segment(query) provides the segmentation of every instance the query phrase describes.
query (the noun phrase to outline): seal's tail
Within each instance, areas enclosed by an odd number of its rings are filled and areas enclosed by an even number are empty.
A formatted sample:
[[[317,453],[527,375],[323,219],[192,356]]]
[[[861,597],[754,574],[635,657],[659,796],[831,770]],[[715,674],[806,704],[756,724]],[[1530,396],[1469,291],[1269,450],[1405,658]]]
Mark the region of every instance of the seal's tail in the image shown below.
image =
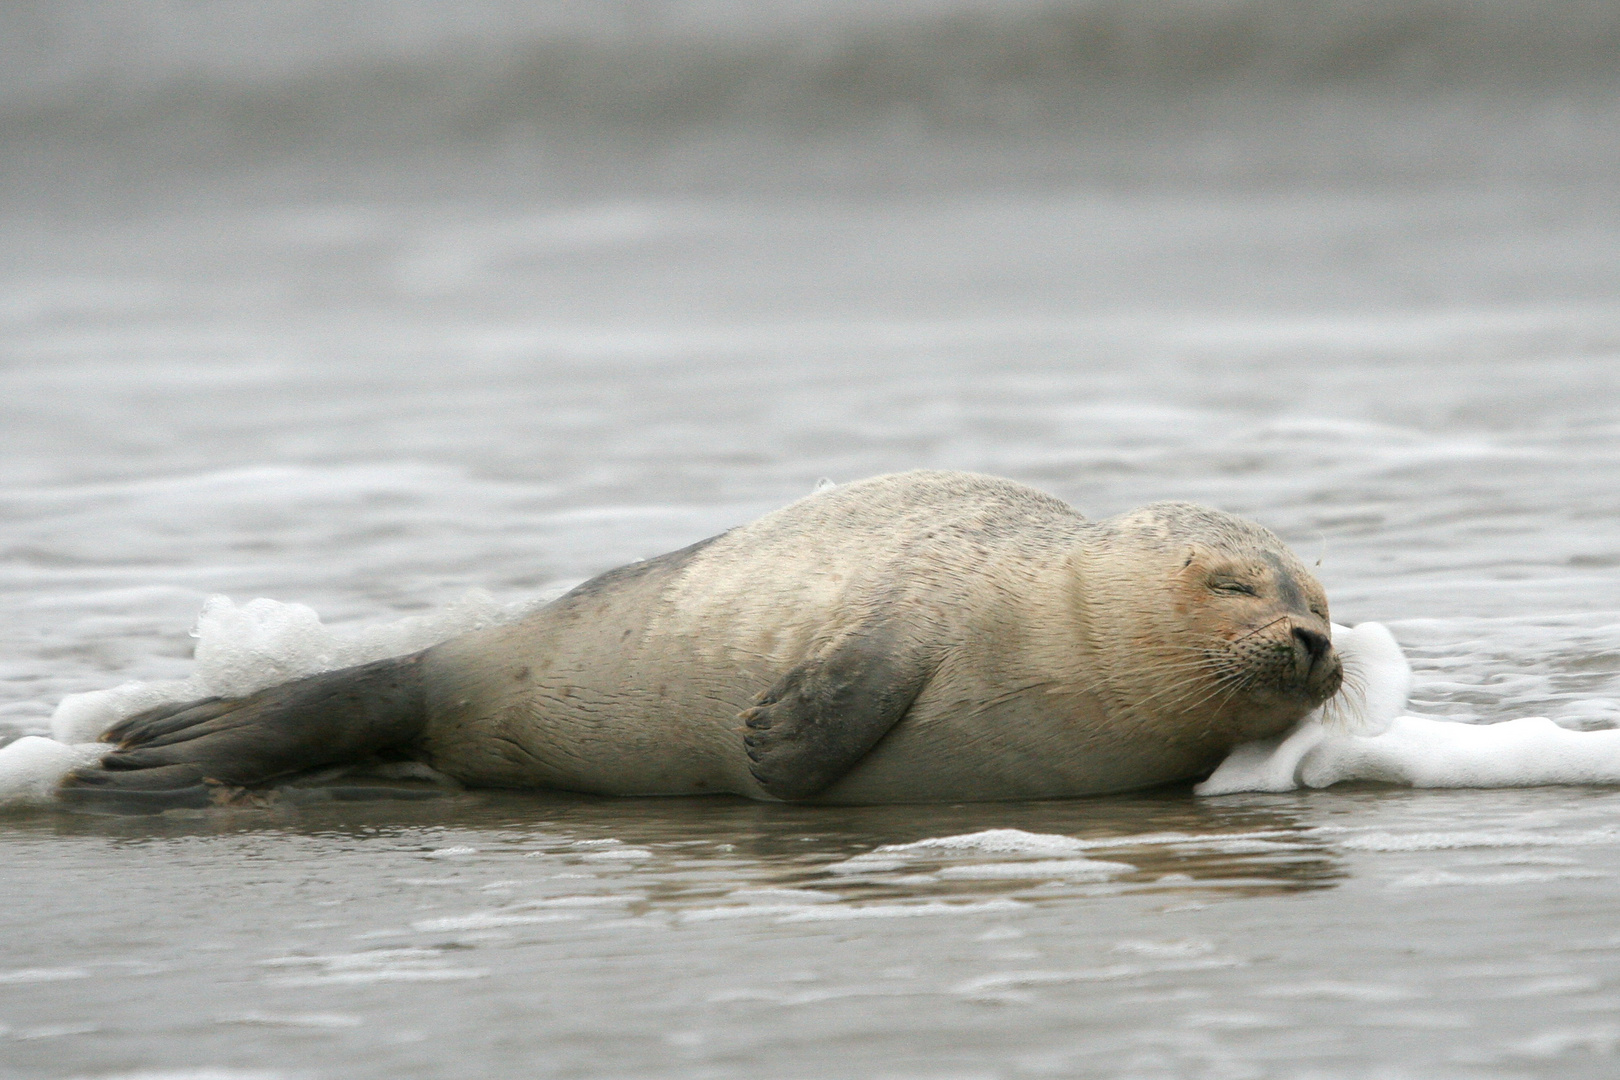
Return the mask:
[[[361,762],[394,751],[405,751],[420,737],[426,718],[420,667],[421,652],[298,679],[240,698],[210,698],[146,710],[115,724],[101,738],[117,746],[97,764],[73,771],[62,781],[61,794],[68,801],[117,809],[155,809],[208,805],[237,790],[256,787],[317,768]]]

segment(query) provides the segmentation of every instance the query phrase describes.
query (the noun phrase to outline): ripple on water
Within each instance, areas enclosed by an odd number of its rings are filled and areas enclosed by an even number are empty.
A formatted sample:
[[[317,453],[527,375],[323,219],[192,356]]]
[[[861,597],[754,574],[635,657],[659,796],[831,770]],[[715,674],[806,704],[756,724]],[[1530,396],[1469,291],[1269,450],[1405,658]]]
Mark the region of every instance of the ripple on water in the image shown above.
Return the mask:
[[[380,983],[433,983],[484,979],[489,973],[487,969],[454,966],[438,949],[400,948],[324,955],[279,957],[260,961],[258,966],[294,973],[270,976],[266,981],[282,987],[310,987]]]
[[[56,982],[89,978],[92,974],[87,970],[80,968],[23,968],[4,971],[0,971],[0,985],[9,985]]]

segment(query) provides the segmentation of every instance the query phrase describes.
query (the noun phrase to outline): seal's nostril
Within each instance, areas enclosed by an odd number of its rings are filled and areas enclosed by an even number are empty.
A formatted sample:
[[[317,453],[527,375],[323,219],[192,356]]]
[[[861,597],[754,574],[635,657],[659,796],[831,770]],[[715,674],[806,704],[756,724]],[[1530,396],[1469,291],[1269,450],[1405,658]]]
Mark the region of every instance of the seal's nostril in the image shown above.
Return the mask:
[[[1331,647],[1331,641],[1327,636],[1308,629],[1296,626],[1293,630],[1293,635],[1305,649],[1313,662],[1324,656]]]

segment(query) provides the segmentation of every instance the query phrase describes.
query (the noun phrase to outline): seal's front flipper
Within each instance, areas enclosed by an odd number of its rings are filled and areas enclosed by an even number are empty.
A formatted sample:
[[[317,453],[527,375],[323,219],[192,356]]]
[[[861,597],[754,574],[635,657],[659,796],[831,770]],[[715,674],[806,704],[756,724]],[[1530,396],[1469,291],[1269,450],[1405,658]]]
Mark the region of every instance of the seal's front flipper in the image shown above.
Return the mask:
[[[932,673],[933,665],[924,655],[904,648],[890,635],[879,632],[851,634],[820,656],[795,667],[756,700],[756,705],[740,714],[748,729],[744,739],[752,774],[769,795],[786,800],[809,798],[843,776],[904,716]]]
[[[419,737],[426,718],[420,670],[421,653],[306,677],[235,699],[212,698],[147,710],[112,726],[101,738],[118,746],[98,764],[72,772],[63,782],[62,793],[68,800],[117,806],[204,805],[218,786],[251,787],[323,766],[362,761],[387,751],[405,749]]]

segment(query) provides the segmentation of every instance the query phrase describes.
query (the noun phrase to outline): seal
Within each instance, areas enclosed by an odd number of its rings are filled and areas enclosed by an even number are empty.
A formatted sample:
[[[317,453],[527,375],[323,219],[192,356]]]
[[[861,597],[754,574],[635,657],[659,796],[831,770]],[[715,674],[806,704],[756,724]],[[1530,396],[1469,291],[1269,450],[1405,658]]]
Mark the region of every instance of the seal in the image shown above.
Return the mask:
[[[1206,776],[1236,744],[1281,733],[1338,690],[1342,676],[1322,587],[1271,531],[1226,513],[1186,503],[1160,503],[1094,523],[1057,498],[1012,481],[969,473],[920,471],[878,477],[816,493],[741,528],[592,578],[518,623],[467,633],[415,654],[302,678],[239,699],[211,699],[149,710],[118,723],[103,735],[116,749],[65,779],[62,793],[77,799],[202,805],[223,788],[256,788],[318,768],[384,759],[421,761],[468,786],[559,789],[621,795],[730,793],[764,800],[875,803],[1055,798],[1126,791]]]

